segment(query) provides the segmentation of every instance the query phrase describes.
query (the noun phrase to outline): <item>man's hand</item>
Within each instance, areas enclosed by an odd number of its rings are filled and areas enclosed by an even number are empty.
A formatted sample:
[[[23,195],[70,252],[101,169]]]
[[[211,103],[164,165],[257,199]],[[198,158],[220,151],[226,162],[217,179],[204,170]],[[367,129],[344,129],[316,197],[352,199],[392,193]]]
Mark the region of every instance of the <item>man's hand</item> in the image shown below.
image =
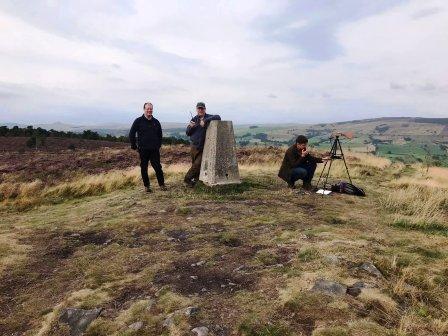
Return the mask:
[[[303,152],[302,150],[301,157],[305,157],[309,154],[308,150],[304,150]]]
[[[192,127],[193,127],[197,124],[193,121],[190,121],[189,125],[187,126]]]
[[[204,119],[201,119],[200,121],[200,125],[201,127],[205,127],[205,123]]]
[[[325,161],[330,161],[331,159],[331,157],[329,156],[324,156],[323,158],[322,156],[322,161],[327,162]]]

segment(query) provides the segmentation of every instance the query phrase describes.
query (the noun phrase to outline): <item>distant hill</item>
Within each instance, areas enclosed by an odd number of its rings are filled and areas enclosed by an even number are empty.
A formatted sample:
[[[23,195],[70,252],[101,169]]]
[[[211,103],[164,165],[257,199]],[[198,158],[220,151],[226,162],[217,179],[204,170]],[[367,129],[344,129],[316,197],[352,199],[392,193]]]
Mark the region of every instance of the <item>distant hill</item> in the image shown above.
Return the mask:
[[[333,132],[344,132],[351,131],[355,133],[355,138],[350,140],[343,139],[343,143],[347,149],[360,152],[369,152],[407,163],[418,162],[425,162],[434,165],[448,166],[448,118],[391,117],[379,118],[329,123],[322,123],[313,125],[307,124],[280,124],[262,125],[258,124],[246,125],[235,125],[235,136],[238,146],[266,145],[271,146],[283,146],[292,144],[297,135],[306,134],[310,140],[310,145],[316,148],[328,150],[330,146],[329,138]],[[103,135],[123,136],[127,135],[130,125],[114,123],[91,125],[74,125],[57,122],[50,124],[41,124],[32,126],[64,131],[81,132],[85,130],[91,130]],[[164,136],[186,139],[185,130],[185,123],[161,122],[164,130]],[[12,127],[13,122],[6,125]],[[23,127],[28,125],[17,125]]]
[[[331,144],[329,139],[333,132],[354,132],[355,137],[351,140],[343,139],[344,146],[349,150],[361,152],[368,152],[406,163],[423,162],[435,165],[448,166],[448,118],[416,118],[405,117],[401,118],[382,118],[359,120],[311,125],[300,124],[294,125],[253,125],[237,126],[235,132],[236,140],[239,145],[255,145],[259,144],[270,145],[291,145],[298,134],[305,134],[310,140],[310,145],[315,148],[328,150]]]

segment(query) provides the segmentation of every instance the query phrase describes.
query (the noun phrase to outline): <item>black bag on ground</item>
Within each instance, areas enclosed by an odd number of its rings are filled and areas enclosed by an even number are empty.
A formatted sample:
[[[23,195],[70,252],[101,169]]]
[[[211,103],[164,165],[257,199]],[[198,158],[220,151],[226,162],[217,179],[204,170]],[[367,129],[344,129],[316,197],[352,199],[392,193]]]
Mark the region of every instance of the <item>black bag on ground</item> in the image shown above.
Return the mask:
[[[344,193],[346,194],[358,196],[366,196],[366,195],[363,189],[356,186],[350,183],[343,181],[341,181],[331,186],[331,190],[334,192]]]

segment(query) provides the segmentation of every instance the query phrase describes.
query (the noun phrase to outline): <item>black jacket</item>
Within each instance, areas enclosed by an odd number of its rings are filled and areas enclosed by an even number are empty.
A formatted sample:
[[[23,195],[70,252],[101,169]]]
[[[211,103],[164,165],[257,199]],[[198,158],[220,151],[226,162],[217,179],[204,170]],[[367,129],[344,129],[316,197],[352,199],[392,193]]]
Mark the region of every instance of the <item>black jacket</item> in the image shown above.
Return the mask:
[[[149,120],[143,115],[134,121],[129,134],[129,138],[131,143],[131,148],[135,149],[138,147],[139,150],[144,149],[158,149],[161,147],[162,139],[162,129],[160,123],[157,119],[153,117]],[[135,138],[137,133],[137,139]]]
[[[187,126],[186,135],[190,137],[191,144],[197,148],[198,150],[202,150],[204,145],[206,132],[207,127],[210,121],[215,120],[221,120],[220,115],[213,115],[205,114],[204,117],[205,127],[200,126],[200,119],[198,115],[194,116],[191,120],[197,124],[193,127]]]

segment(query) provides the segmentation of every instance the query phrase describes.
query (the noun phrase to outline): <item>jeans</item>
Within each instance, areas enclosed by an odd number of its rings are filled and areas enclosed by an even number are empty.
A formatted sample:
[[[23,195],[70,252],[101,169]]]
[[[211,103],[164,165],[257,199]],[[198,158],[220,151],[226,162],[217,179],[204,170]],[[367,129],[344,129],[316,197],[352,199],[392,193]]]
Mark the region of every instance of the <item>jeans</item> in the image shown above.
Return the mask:
[[[306,164],[302,164],[297,167],[292,169],[291,176],[291,184],[294,184],[297,180],[302,179],[304,184],[310,184],[315,172],[317,165],[316,163],[304,163]]]
[[[159,186],[164,186],[164,176],[162,168],[160,161],[160,154],[159,149],[139,149],[140,159],[140,163],[142,180],[145,187],[149,187],[150,183],[148,173],[148,163],[150,162],[156,174],[157,179]]]

